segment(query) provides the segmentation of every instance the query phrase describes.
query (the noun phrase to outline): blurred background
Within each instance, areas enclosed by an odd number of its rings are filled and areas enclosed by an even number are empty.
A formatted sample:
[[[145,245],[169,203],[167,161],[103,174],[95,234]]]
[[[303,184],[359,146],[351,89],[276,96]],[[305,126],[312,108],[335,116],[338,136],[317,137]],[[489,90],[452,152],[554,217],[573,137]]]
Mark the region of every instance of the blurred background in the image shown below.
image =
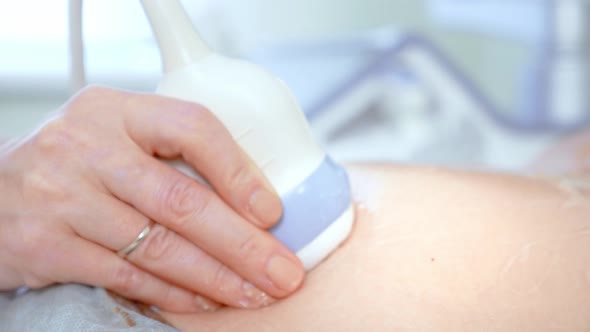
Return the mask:
[[[341,161],[363,160],[478,167],[514,170],[526,165],[532,157],[561,136],[586,126],[590,116],[587,89],[589,77],[590,51],[589,44],[590,8],[586,0],[183,0],[184,4],[195,25],[213,48],[222,53],[257,62],[285,80],[299,100],[318,139],[335,158]],[[30,130],[71,96],[68,42],[68,2],[64,0],[0,0],[0,133],[0,137],[12,137]],[[103,0],[84,2],[83,28],[88,81],[130,90],[153,91],[160,76],[160,62],[157,47],[138,1]]]

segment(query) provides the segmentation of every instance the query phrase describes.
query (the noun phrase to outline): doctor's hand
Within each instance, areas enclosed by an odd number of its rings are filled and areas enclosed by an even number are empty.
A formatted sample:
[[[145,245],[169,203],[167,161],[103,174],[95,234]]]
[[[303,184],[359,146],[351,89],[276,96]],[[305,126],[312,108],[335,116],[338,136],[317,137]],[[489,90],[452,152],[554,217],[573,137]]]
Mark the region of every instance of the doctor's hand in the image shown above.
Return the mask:
[[[22,285],[37,288],[57,283],[79,283],[107,288],[129,298],[175,312],[194,312],[213,309],[220,304],[254,309],[291,293],[301,284],[304,273],[298,258],[264,230],[279,220],[282,211],[279,199],[263,175],[238,146],[224,127],[209,111],[196,104],[154,95],[130,93],[92,86],[75,96],[45,124],[29,136],[4,144],[0,149],[0,289],[11,289]],[[205,178],[214,189],[210,189],[158,159],[183,158]]]

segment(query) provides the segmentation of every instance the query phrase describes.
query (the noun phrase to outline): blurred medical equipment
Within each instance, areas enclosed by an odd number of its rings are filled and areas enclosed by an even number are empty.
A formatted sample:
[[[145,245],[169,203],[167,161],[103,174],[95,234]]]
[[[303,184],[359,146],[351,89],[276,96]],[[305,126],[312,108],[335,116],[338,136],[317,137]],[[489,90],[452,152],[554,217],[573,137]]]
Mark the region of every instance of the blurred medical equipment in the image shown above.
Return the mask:
[[[505,72],[507,86],[513,86],[514,101],[504,104],[463,67],[457,65],[457,60],[426,35],[410,33],[395,26],[331,39],[323,38],[307,42],[288,42],[247,49],[240,55],[261,64],[286,81],[300,101],[318,139],[337,160],[389,160],[455,165],[469,165],[513,169],[518,168],[558,135],[588,125],[588,104],[585,90],[588,73],[587,17],[588,7],[585,0],[523,0],[518,2],[487,0],[466,1],[458,0],[424,0],[424,8],[439,29],[448,28],[503,40],[513,40],[529,49],[526,62],[512,72]],[[226,39],[222,44],[240,43],[240,34],[257,34],[251,27],[251,20],[241,25],[215,18],[215,12],[199,14],[220,26],[209,28]],[[220,1],[218,11],[230,12],[236,4]],[[502,49],[493,53],[503,57]],[[486,67],[495,67],[495,63],[485,63]],[[263,5],[269,5],[264,1],[254,1]],[[226,22],[232,29],[224,30]]]
[[[585,0],[524,0],[516,2],[512,1],[482,0],[473,1],[447,0],[429,0],[431,14],[436,22],[457,29],[463,29],[478,32],[483,35],[496,36],[521,43],[531,50],[527,66],[523,67],[521,83],[517,90],[519,102],[515,106],[514,118],[508,120],[513,127],[527,130],[568,129],[587,122],[589,106],[587,94],[583,92],[588,84],[590,54],[588,49],[589,35],[589,3]]]
[[[548,58],[547,63],[549,68],[548,73],[548,112],[557,123],[568,125],[575,123],[581,119],[588,119],[590,95],[588,91],[590,80],[590,42],[588,33],[590,28],[590,2],[583,0],[561,0],[554,4],[554,43],[547,46]]]
[[[516,93],[518,99],[512,110],[503,109],[479,88],[477,84],[434,44],[420,35],[411,34],[392,27],[336,40],[283,45],[265,49],[252,56],[286,79],[302,101],[315,132],[337,157],[347,159],[372,159],[406,161],[424,161],[429,163],[487,165],[503,168],[513,168],[535,153],[554,136],[588,126],[590,117],[587,93],[590,55],[588,51],[588,3],[583,0],[528,0],[517,3],[510,1],[487,1],[431,0],[434,14],[443,13],[458,21],[457,11],[461,11],[470,24],[464,28],[473,29],[484,21],[487,35],[499,29],[504,36],[514,35],[531,48],[530,64],[523,69]],[[524,19],[517,14],[533,16],[537,23],[526,32],[516,33],[511,28],[522,28],[523,24],[515,24]],[[507,13],[498,20],[489,9],[501,9]],[[379,125],[366,126],[368,112]],[[351,135],[356,129],[362,135]],[[353,137],[343,144],[345,136]],[[515,8],[523,8],[511,16]],[[516,143],[506,145],[511,139]]]

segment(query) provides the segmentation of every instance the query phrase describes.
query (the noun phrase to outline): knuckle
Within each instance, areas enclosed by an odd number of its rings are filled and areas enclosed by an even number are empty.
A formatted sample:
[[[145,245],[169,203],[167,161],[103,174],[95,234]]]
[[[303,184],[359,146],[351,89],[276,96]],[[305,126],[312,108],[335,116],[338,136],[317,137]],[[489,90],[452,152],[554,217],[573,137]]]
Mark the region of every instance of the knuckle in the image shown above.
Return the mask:
[[[76,101],[84,102],[88,99],[92,100],[96,100],[98,98],[103,99],[101,98],[107,97],[117,92],[117,90],[103,86],[95,84],[91,84],[82,89],[76,96],[74,99]]]
[[[179,101],[179,105],[174,109],[176,110],[175,117],[178,123],[178,127],[190,135],[201,140],[206,141],[213,139],[225,128],[214,114],[205,107],[201,105],[182,101]]]
[[[158,225],[154,225],[149,235],[142,245],[136,251],[139,255],[148,260],[159,260],[163,258],[168,257],[178,248],[178,240],[176,234],[165,227]]]
[[[80,90],[67,104],[63,112],[68,115],[75,114],[83,111],[88,107],[89,103],[94,103],[97,101],[109,99],[107,95],[111,92],[111,89],[96,85],[90,85]]]
[[[222,264],[219,264],[208,288],[213,290],[217,290],[221,292],[225,292],[229,293],[235,290],[237,286],[236,286],[239,281],[239,277],[236,276],[235,273],[226,266]]]
[[[167,287],[161,292],[160,296],[159,301],[163,305],[162,309],[167,309],[166,306],[169,306],[168,310],[172,309],[170,308],[178,307],[178,301],[177,294],[172,287]]]
[[[238,250],[238,256],[241,260],[246,262],[250,262],[254,259],[258,258],[263,257],[263,254],[265,246],[263,244],[265,240],[254,232],[245,237],[239,245]]]
[[[48,206],[48,204],[52,204],[52,209],[51,214],[59,213],[59,210],[66,205],[72,198],[71,188],[69,191],[66,185],[59,182],[49,174],[49,171],[44,169],[35,169],[30,171],[22,177],[21,191],[24,198],[30,200],[31,204],[38,206]]]
[[[163,208],[170,216],[169,222],[175,227],[182,229],[190,219],[202,220],[211,201],[212,197],[205,188],[200,188],[189,180],[182,178],[173,183],[165,189],[162,195]]]
[[[140,271],[129,264],[122,264],[121,266],[117,267],[110,277],[109,288],[126,295],[133,293],[137,286],[142,284],[143,275]]]
[[[91,116],[96,120],[97,118],[96,114],[114,113],[119,114],[122,108],[124,109],[124,103],[131,94],[120,90],[98,85],[91,85],[83,89],[71,99],[68,102],[63,109],[63,113],[65,117],[75,119],[84,120]]]
[[[215,116],[206,108],[199,104],[182,101],[178,101],[177,107],[175,108],[180,119],[184,119],[187,125],[198,125],[202,123],[207,123],[216,120]]]
[[[229,188],[238,188],[249,189],[255,185],[255,179],[250,167],[244,164],[238,165],[232,165],[230,169],[227,174],[226,183]]]
[[[66,121],[62,118],[56,118],[44,125],[36,134],[33,141],[36,148],[42,153],[46,153],[53,154],[64,150],[69,146],[74,136],[71,129],[68,126]]]

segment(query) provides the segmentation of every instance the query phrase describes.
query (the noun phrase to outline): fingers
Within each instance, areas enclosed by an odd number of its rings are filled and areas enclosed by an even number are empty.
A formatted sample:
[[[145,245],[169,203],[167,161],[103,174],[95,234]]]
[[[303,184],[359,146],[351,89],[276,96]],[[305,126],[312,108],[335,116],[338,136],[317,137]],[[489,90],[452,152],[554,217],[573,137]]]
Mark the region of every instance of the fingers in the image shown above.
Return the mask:
[[[145,241],[128,256],[128,260],[139,266],[146,267],[150,272],[167,278],[170,282],[193,290],[206,297],[230,306],[248,308],[257,308],[268,305],[273,299],[218,261],[185,239],[163,226],[155,224]]]
[[[69,237],[64,243],[59,254],[64,258],[61,262],[62,266],[57,267],[53,270],[63,273],[55,278],[64,282],[74,282],[88,284],[106,288],[114,291],[128,298],[156,305],[163,309],[178,312],[193,312],[204,311],[200,305],[200,298],[196,295],[165,282],[144,271],[102,247],[77,237]]]
[[[153,224],[147,236],[141,243],[126,259],[145,271],[157,277],[181,288],[195,292],[213,300],[233,307],[256,308],[269,304],[272,299],[264,293],[199,248],[177,234],[158,224]],[[85,218],[74,218],[70,223],[75,232],[84,238],[117,252],[134,241],[140,232],[149,224],[150,220],[129,206],[114,198],[103,195],[98,195],[90,209],[85,211],[87,215]],[[211,309],[215,309],[216,303],[204,300],[202,305]]]
[[[203,107],[196,104],[162,97],[138,95],[127,108],[126,127],[131,138],[149,154],[167,158],[181,157],[207,179],[208,181],[228,204],[244,217],[260,227],[267,228],[277,222],[282,213],[281,201],[262,173],[241,149],[221,122],[210,112]]]
[[[113,194],[132,205],[145,215],[177,233],[196,245],[265,292],[274,297],[283,297],[294,291],[302,281],[304,273],[303,268],[297,257],[269,234],[246,222],[209,189],[167,165],[147,157],[138,159],[140,166],[132,167],[133,171],[124,171],[119,179],[106,175],[102,180]]]
[[[69,222],[78,235],[88,240],[110,249],[115,252],[125,247],[134,241],[140,232],[144,230],[146,225],[151,224],[150,220],[122,202],[106,195],[98,195],[88,211],[86,210],[87,218],[78,218]],[[160,263],[165,262],[174,262],[170,264],[164,264],[164,269],[158,264],[158,260],[128,260],[143,270],[159,279],[188,291],[207,296],[199,285],[194,283],[194,279],[203,279],[199,274],[194,272],[201,267],[192,265],[192,274],[180,276],[193,279],[190,283],[177,277],[179,272],[184,273],[183,269],[187,262],[185,258],[193,255],[192,250],[177,251],[178,257],[159,256]],[[195,295],[196,307],[201,311],[213,311],[219,308],[219,304],[203,296]],[[147,236],[158,234],[154,224]],[[193,312],[194,306],[182,308],[182,312]],[[153,256],[155,249],[149,248]],[[144,241],[153,242],[147,237]],[[181,238],[173,240],[180,240],[186,242],[186,240]],[[203,253],[195,247],[198,253]],[[157,304],[152,302],[146,302],[150,304]],[[101,207],[100,210],[94,207]],[[229,302],[225,304],[232,305]]]

